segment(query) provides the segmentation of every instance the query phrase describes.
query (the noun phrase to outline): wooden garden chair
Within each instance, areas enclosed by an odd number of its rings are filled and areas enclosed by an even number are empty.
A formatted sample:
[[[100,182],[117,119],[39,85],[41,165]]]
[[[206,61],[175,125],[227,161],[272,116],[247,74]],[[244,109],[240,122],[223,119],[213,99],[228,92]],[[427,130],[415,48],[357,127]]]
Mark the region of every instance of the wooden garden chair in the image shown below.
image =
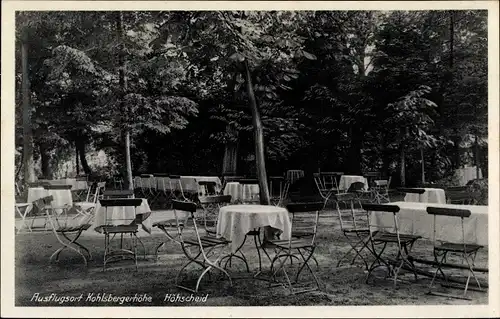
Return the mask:
[[[462,209],[456,209],[437,207],[427,207],[427,213],[433,216],[433,250],[434,258],[437,264],[434,275],[429,286],[429,294],[440,296],[471,300],[467,295],[470,279],[473,277],[478,287],[477,291],[486,291],[481,288],[480,283],[474,272],[474,264],[477,253],[483,246],[475,244],[466,243],[464,225],[464,219],[470,217],[471,213],[470,210]],[[459,242],[449,242],[436,239],[440,229],[436,228],[436,220],[441,217],[450,218],[460,218],[461,222],[461,236],[462,240]],[[466,270],[468,274],[467,280],[464,286],[452,285],[448,283],[448,277],[444,272],[445,267],[447,269],[452,268]],[[463,295],[455,295],[438,292],[432,290],[434,282],[438,273],[440,272],[446,282],[441,284],[446,287],[457,288],[463,288]],[[462,259],[462,265],[447,264],[446,259],[449,254],[459,255]]]
[[[105,225],[98,227],[98,231],[105,235],[105,248],[103,266],[103,271],[105,271],[108,263],[129,259],[134,260],[136,272],[138,270],[137,261],[137,241],[138,223],[137,219],[136,208],[142,204],[142,198],[119,198],[117,199],[100,199],[101,206],[105,208]],[[108,211],[109,207],[132,207],[134,211],[134,218],[114,218],[109,216]],[[113,249],[111,245],[111,240],[115,238],[116,234],[120,236],[120,243],[119,248]],[[124,236],[126,236],[130,237],[130,248],[126,249],[124,246]]]
[[[59,255],[66,249],[72,250],[81,256],[86,267],[88,263],[86,257],[81,251],[85,252],[89,260],[93,259],[89,250],[78,241],[82,233],[91,227],[90,218],[82,218],[78,220],[68,217],[67,213],[70,207],[68,206],[56,207],[52,205],[53,198],[52,196],[48,196],[36,201],[37,208],[46,215],[46,219],[50,225],[53,233],[58,241],[62,246],[55,251],[50,257],[50,261],[59,261]],[[63,212],[55,212],[56,209]]]
[[[366,281],[367,283],[374,270],[381,267],[385,267],[388,271],[385,276],[392,275],[394,282],[394,287],[396,287],[399,272],[402,267],[412,270],[417,281],[417,273],[413,262],[409,259],[411,250],[414,244],[422,236],[399,233],[398,218],[399,206],[384,204],[363,204],[363,207],[368,213],[393,214],[393,224],[381,226],[372,224],[372,220],[368,214],[368,219],[370,223],[370,229],[369,236],[371,248],[369,249],[375,258],[368,270]],[[397,247],[397,255],[392,257],[384,256],[384,252],[389,244]]]
[[[369,226],[368,216],[365,210],[362,209],[361,203],[356,195],[351,193],[341,194],[333,195],[335,198],[336,209],[339,217],[341,231],[351,247],[351,249],[342,256],[337,263],[337,267],[339,267],[343,259],[345,259],[353,250],[355,254],[351,262],[352,266],[358,256],[365,264],[365,268],[368,269],[368,263],[361,253],[364,249],[368,249],[370,231]],[[358,208],[355,207],[357,203]]]
[[[224,249],[230,242],[222,238],[217,238],[213,236],[202,235],[198,226],[195,214],[197,209],[197,204],[190,202],[186,202],[174,200],[173,207],[178,233],[177,237],[183,251],[188,261],[179,271],[175,279],[175,283],[177,287],[196,293],[199,291],[201,281],[203,277],[213,269],[220,271],[228,278],[232,287],[232,279],[225,269],[220,266],[220,261],[223,256],[222,253]],[[194,288],[183,285],[180,279],[182,274],[190,264],[200,266],[203,270],[198,277]],[[187,212],[193,221],[193,225],[195,238],[186,238],[183,234],[184,227],[183,223],[184,219],[179,214]]]
[[[292,216],[291,220],[292,228],[292,235],[289,240],[269,240],[264,243],[266,248],[274,248],[275,252],[275,256],[272,260],[271,264],[272,278],[270,285],[277,284],[281,285],[287,289],[293,294],[308,292],[320,289],[320,283],[309,263],[314,254],[316,247],[316,237],[318,225],[319,215],[325,204],[321,202],[313,202],[309,203],[297,203],[289,204],[285,207]],[[299,279],[301,274],[304,269],[308,270],[312,277],[313,281],[299,283]],[[293,264],[299,267],[292,282],[289,274]],[[281,272],[285,280],[279,282],[277,276]],[[297,237],[300,232],[304,235]],[[294,263],[293,259],[299,261]],[[291,262],[287,265],[288,259]]]

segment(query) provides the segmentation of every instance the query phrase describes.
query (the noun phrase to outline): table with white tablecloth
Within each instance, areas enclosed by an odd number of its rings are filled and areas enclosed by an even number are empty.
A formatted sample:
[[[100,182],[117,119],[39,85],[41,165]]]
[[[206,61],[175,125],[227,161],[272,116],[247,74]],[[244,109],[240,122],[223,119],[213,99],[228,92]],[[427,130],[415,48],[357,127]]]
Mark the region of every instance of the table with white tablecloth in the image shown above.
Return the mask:
[[[225,185],[224,192],[223,190],[224,195],[231,195],[231,202],[240,202],[257,201],[259,198],[259,184],[241,184],[238,182],[230,182]]]
[[[132,223],[135,218],[137,214],[145,214],[151,212],[147,199],[142,199],[141,205],[136,207],[121,207],[117,206],[113,207],[102,207],[99,202],[96,205],[95,210],[95,214],[92,228],[96,229],[100,226],[106,225],[106,223],[114,225],[124,224],[128,224]],[[148,218],[142,222],[143,230],[150,234],[152,226],[152,218]],[[107,215],[108,218],[106,218],[106,211]]]
[[[422,188],[424,189],[424,193],[420,194],[414,193],[407,193],[405,196],[404,201],[407,202],[434,203],[437,203],[446,204],[446,199],[445,192],[443,189],[437,188]]]
[[[471,211],[471,216],[464,219],[465,242],[473,244],[488,245],[488,206],[470,205],[461,205],[430,203],[404,202],[394,202],[387,205],[395,205],[400,207],[400,211],[397,214],[398,226],[400,233],[405,234],[418,235],[429,240],[433,240],[434,215],[427,214],[426,207],[438,207],[456,209],[465,209]],[[436,239],[444,241],[461,243],[462,239],[461,219],[457,217],[443,216],[436,216]],[[393,232],[394,221],[393,214],[385,212],[372,212],[371,217],[371,224]]]
[[[342,175],[339,181],[339,185],[338,186],[340,190],[348,190],[352,183],[357,182],[362,182],[365,186],[365,190],[369,189],[368,188],[368,182],[366,178],[362,176],[352,175]]]
[[[219,211],[217,226],[217,236],[223,237],[231,242],[231,249],[234,254],[243,243],[247,233],[255,229],[268,226],[274,229],[281,231],[280,239],[286,240],[290,238],[291,232],[291,224],[288,212],[285,208],[267,205],[228,205],[230,206],[221,207]]]
[[[28,189],[28,193],[27,202],[30,203],[38,199],[49,196],[52,196],[53,198],[51,205],[55,207],[72,206],[73,204],[72,194],[70,189],[45,189],[42,187],[32,187]],[[56,212],[60,214],[63,210],[56,210]]]

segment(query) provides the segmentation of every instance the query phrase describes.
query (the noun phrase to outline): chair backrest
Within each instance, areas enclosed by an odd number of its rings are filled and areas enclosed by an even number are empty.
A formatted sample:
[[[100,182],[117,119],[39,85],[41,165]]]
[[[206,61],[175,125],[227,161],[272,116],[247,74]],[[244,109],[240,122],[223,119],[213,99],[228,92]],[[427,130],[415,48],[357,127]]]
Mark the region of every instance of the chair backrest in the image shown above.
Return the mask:
[[[359,199],[355,194],[351,193],[346,193],[344,194],[338,194],[332,195],[335,201],[336,208],[338,215],[340,223],[341,230],[353,230],[368,229],[369,227],[368,214],[362,207],[361,201]]]
[[[202,222],[206,231],[210,227],[215,227],[217,223],[220,206],[221,207],[231,204],[231,195],[217,195],[215,196],[200,196],[199,198],[200,204],[203,210],[203,218]]]
[[[445,193],[447,198],[447,202],[451,204],[472,204],[473,200],[473,195],[470,191],[469,187],[465,186],[461,186],[463,187],[449,187],[445,189]]]
[[[380,204],[362,204],[363,209],[367,211],[370,231],[370,236],[373,234],[372,229],[379,231],[385,231],[389,230],[391,232],[395,232],[399,238],[398,213],[400,211],[400,207],[396,205]],[[370,213],[380,213],[378,214],[391,213],[393,216],[393,221],[390,225],[389,223],[385,224],[375,224],[374,222],[376,219],[371,218]]]
[[[314,244],[317,232],[320,211],[322,211],[324,207],[324,202],[308,202],[306,203],[291,203],[286,205],[286,208],[291,216],[292,235],[294,232],[304,234],[311,238],[311,244]]]
[[[32,202],[33,206],[37,209],[39,213],[43,213],[44,209],[48,206],[50,206],[52,201],[54,200],[53,196],[46,196],[41,198],[40,198]]]
[[[134,195],[134,191],[130,190],[107,190],[103,192],[103,197],[104,199],[121,198],[132,198]]]
[[[259,184],[259,181],[256,179],[240,179],[238,182],[243,185]]]
[[[362,182],[356,181],[358,182],[353,182],[349,187],[347,191],[348,192],[352,192],[361,191],[365,189],[365,184]]]
[[[140,198],[115,198],[111,199],[100,199],[99,201],[101,206],[104,207],[136,207],[141,205],[142,203],[142,199]]]
[[[211,196],[216,195],[217,191],[217,183],[213,181],[199,181],[198,184],[198,195],[201,196]]]
[[[43,187],[44,189],[49,190],[68,190],[72,188],[72,185],[63,185],[51,184],[53,185],[48,184],[44,184]]]
[[[436,226],[436,222],[437,216],[455,217],[461,219],[461,223],[462,239],[461,243],[465,246],[466,242],[465,241],[464,218],[469,218],[471,214],[471,211],[466,209],[458,209],[439,207],[427,207],[426,211],[429,215],[433,215],[433,242],[434,246],[436,246],[438,234],[438,229]]]
[[[343,174],[343,172],[321,172],[320,174],[323,184],[323,186],[327,189],[334,189],[338,191],[338,186],[340,178]]]
[[[425,189],[421,188],[398,188],[397,190],[402,193],[406,193],[421,194],[425,193]]]

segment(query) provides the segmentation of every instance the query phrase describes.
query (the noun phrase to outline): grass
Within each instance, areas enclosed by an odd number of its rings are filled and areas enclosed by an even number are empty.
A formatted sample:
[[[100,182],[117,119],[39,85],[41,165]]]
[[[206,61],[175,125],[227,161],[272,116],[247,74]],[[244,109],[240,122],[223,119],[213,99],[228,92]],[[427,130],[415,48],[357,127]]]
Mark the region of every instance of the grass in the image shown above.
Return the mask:
[[[191,294],[174,286],[175,276],[186,260],[179,246],[172,243],[167,244],[161,251],[159,260],[155,262],[153,254],[156,246],[167,238],[160,231],[154,231],[151,236],[140,237],[148,251],[147,260],[139,260],[139,269],[136,273],[132,261],[113,264],[104,272],[102,268],[104,245],[104,237],[90,229],[81,236],[80,242],[90,249],[94,257],[86,269],[83,265],[82,258],[71,252],[62,252],[59,263],[49,264],[49,257],[60,245],[51,232],[37,231],[16,235],[15,256],[15,298],[16,306],[60,306],[57,302],[37,302],[32,300],[35,293],[45,297],[55,292],[59,296],[84,296],[80,301],[61,304],[65,306],[244,306],[280,306],[293,305],[297,306],[374,305],[401,305],[488,304],[488,293],[470,291],[471,301],[426,295],[429,278],[420,276],[417,282],[400,282],[394,290],[392,280],[382,278],[384,273],[378,273],[382,276],[366,284],[363,263],[358,259],[352,267],[347,259],[338,269],[336,266],[338,259],[350,248],[342,235],[336,218],[333,211],[326,211],[322,217],[317,239],[318,247],[315,253],[319,266],[316,273],[323,287],[321,291],[295,295],[291,295],[282,287],[269,288],[267,281],[252,279],[241,262],[233,262],[229,272],[233,278],[246,278],[233,280],[233,288],[228,281],[214,274],[210,282],[207,277],[203,278],[201,289],[195,296],[202,297],[209,295],[205,303],[170,301],[165,299],[166,294],[187,296]],[[152,302],[132,303],[85,301],[89,293],[103,293],[120,296],[149,295]],[[413,250],[413,256],[430,259],[432,252],[432,247],[429,242],[418,241]],[[243,249],[253,272],[257,267],[257,256],[253,241],[249,238]],[[487,267],[487,249],[483,249],[478,255],[476,265],[480,267]],[[199,268],[194,268],[187,283],[193,285],[199,272]],[[412,280],[414,275],[406,273],[400,278]],[[478,274],[483,281],[487,281],[487,274]],[[446,290],[459,295],[460,290]],[[316,265],[312,261],[311,266],[316,270]],[[161,218],[155,213],[152,218]],[[263,266],[268,266],[267,259]]]

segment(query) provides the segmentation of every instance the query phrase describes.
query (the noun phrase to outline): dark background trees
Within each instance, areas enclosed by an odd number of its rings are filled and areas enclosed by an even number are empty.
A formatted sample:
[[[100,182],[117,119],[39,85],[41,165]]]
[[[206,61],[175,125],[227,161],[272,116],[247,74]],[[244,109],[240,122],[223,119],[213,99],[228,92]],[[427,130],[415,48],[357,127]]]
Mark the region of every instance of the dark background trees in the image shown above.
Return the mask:
[[[34,161],[40,161],[37,175],[50,177],[61,174],[60,162],[74,160],[80,172],[95,175],[87,153],[102,150],[117,163],[106,175],[163,172],[181,174],[240,174],[264,177],[261,166],[267,175],[283,174],[287,169],[304,169],[308,175],[319,170],[357,174],[378,169],[398,183],[412,185],[422,181],[422,160],[427,168],[426,181],[438,180],[452,174],[453,170],[465,164],[477,164],[487,175],[487,11],[416,11],[218,12],[21,12],[16,16],[17,58],[16,149],[23,151],[16,164],[27,182],[35,178]]]

